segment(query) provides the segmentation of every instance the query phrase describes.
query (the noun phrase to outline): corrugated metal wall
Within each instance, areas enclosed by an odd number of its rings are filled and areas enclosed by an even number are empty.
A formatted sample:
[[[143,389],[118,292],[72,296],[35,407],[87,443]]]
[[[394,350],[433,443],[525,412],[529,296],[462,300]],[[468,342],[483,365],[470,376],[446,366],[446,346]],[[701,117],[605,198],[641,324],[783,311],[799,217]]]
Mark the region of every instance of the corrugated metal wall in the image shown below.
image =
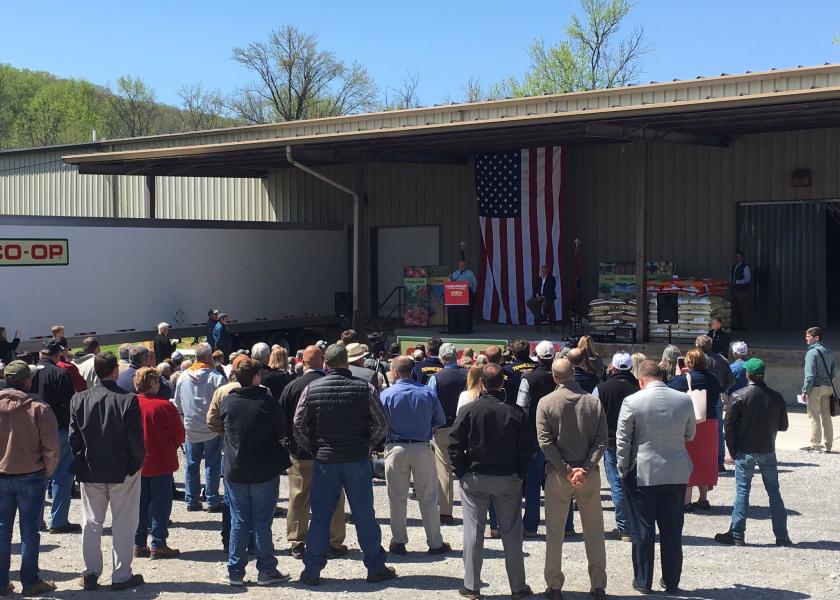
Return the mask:
[[[139,218],[148,216],[144,199],[144,177],[135,176],[79,175],[76,168],[65,165],[60,158],[64,152],[57,150],[0,154],[0,215],[67,216]],[[158,218],[179,219],[209,219],[275,221],[275,211],[270,203],[263,179],[247,179],[171,177],[156,177],[156,202]],[[114,209],[115,191],[118,208]]]

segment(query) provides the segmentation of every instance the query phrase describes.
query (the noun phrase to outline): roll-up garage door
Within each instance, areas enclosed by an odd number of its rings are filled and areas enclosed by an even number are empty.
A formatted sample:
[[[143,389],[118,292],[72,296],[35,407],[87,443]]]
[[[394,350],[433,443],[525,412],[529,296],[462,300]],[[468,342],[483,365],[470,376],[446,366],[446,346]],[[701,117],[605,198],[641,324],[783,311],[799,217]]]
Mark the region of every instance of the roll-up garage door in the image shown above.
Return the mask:
[[[438,265],[440,261],[440,226],[415,226],[413,227],[379,227],[376,234],[377,256],[377,289],[378,305],[382,304],[395,287],[403,284],[403,270],[405,266],[422,265]],[[380,316],[386,316],[397,303],[397,294],[394,294],[379,311]]]

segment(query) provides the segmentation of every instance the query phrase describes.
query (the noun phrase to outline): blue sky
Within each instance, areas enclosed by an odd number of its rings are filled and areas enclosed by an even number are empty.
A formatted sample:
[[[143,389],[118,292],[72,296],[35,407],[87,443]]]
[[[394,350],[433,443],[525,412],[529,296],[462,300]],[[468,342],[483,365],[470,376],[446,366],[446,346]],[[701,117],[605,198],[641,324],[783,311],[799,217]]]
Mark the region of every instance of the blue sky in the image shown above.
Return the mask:
[[[154,88],[160,100],[177,104],[179,86],[196,81],[228,93],[252,77],[230,58],[232,47],[267,38],[269,30],[287,23],[317,34],[322,45],[347,61],[357,60],[367,67],[381,88],[396,87],[409,70],[421,72],[420,98],[424,105],[461,98],[466,80],[475,75],[486,85],[506,75],[520,75],[528,68],[527,45],[538,35],[550,42],[560,38],[570,15],[579,9],[577,0],[484,1],[430,0],[423,2],[326,1],[314,2],[253,1],[239,2],[152,0],[141,2],[101,1],[7,2],[0,16],[0,62],[105,84],[122,74],[140,75]],[[833,62],[840,62],[840,47],[831,43],[840,30],[840,3],[836,0],[707,0],[690,2],[675,0],[638,0],[630,25],[644,25],[653,51],[644,58],[643,82]]]

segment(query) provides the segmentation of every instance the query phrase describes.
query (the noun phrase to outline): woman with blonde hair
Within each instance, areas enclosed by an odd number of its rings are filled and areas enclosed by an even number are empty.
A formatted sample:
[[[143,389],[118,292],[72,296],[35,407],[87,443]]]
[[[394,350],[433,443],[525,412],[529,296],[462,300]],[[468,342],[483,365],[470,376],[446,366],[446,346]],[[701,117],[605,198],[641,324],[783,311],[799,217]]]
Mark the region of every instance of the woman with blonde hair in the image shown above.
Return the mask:
[[[631,355],[631,359],[632,365],[631,372],[637,380],[639,376],[639,370],[641,363],[647,359],[646,355],[640,352],[636,352]]]
[[[664,380],[667,383],[677,375],[678,358],[682,356],[679,348],[674,345],[667,345],[663,351],[661,360],[659,366],[662,371]]]
[[[262,367],[261,371],[262,385],[268,388],[274,398],[279,401],[283,390],[295,377],[289,371],[289,358],[288,351],[282,346],[276,345],[271,349],[267,366]],[[252,356],[255,354],[252,349]]]
[[[456,415],[460,412],[462,408],[477,398],[480,393],[480,382],[482,367],[477,365],[472,365],[467,374],[467,382],[465,391],[460,393],[456,410]]]
[[[718,482],[718,443],[717,406],[720,395],[720,385],[717,379],[707,368],[707,359],[702,350],[695,348],[686,353],[685,358],[686,368],[669,382],[668,386],[679,391],[706,390],[706,421],[697,424],[695,438],[685,444],[694,467],[687,485],[685,496],[685,510],[690,512],[696,509],[709,510],[710,506],[707,497],[708,493]],[[699,488],[699,498],[697,502],[691,503],[693,486]]]
[[[606,368],[604,362],[598,354],[592,337],[588,335],[584,335],[578,340],[577,348],[583,350],[586,356],[586,360],[584,361],[583,368],[596,376],[600,380],[604,380]]]

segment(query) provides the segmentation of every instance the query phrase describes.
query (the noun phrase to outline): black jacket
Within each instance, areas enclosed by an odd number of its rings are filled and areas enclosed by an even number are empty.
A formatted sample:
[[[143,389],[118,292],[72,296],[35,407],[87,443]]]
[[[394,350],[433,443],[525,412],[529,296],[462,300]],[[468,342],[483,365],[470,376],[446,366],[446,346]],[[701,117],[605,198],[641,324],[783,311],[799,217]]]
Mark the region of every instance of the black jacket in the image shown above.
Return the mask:
[[[534,279],[533,288],[533,295],[534,297],[540,294],[544,296],[546,300],[552,301],[556,299],[556,278],[552,275],[547,275],[545,284],[541,291],[540,286],[541,283],[539,275]]]
[[[312,460],[313,458],[308,452],[299,446],[291,433],[293,429],[293,420],[300,396],[304,389],[312,382],[324,376],[324,372],[319,370],[310,370],[305,373],[287,385],[283,390],[280,399],[280,405],[284,415],[287,433],[287,449],[292,456],[299,460]]]
[[[574,367],[574,378],[576,383],[587,393],[591,394],[598,384],[599,379],[596,375],[591,373],[580,367]]]
[[[71,470],[82,483],[122,483],[126,477],[135,473],[142,467],[145,454],[141,412],[136,395],[119,388],[113,381],[104,381],[97,385],[74,395],[71,404],[69,442],[73,455]]]
[[[457,406],[460,395],[466,388],[468,368],[450,366],[439,371],[434,375],[437,395],[446,416],[446,423],[443,427],[450,427],[456,418]]]
[[[707,390],[707,420],[712,420],[717,419],[717,404],[719,400],[721,391],[719,382],[716,376],[708,370],[697,371],[692,369],[690,372],[692,390]],[[686,375],[678,375],[667,383],[668,386],[682,392],[689,392],[688,379]]]
[[[746,387],[740,389],[731,395],[731,404],[725,417],[724,432],[727,447],[731,456],[735,457],[738,452],[753,453],[767,453],[774,452],[777,431],[786,431],[789,425],[785,402],[779,393],[767,387],[765,383],[750,382]]]
[[[524,480],[535,448],[533,436],[530,432],[526,416],[520,408],[504,403],[499,392],[485,392],[461,410],[450,431],[449,438],[449,452],[455,476],[460,479],[467,472],[491,475],[514,475]]]
[[[444,368],[442,361],[436,356],[432,356],[421,361],[415,365],[412,371],[412,378],[419,383],[427,384],[431,376]]]
[[[8,363],[15,359],[17,349],[20,342],[20,338],[14,338],[11,342],[7,341],[0,341],[0,362]]]
[[[619,415],[624,399],[628,396],[640,390],[639,383],[630,371],[619,371],[597,386],[598,395],[605,412],[609,436],[608,447],[612,449],[616,449],[616,432]]]
[[[720,354],[726,359],[729,355],[729,351],[731,343],[731,338],[730,334],[722,329],[716,330],[710,329],[707,334],[712,340],[712,347],[711,351]]]
[[[31,391],[38,394],[41,399],[51,407],[56,417],[59,429],[67,429],[70,422],[70,403],[75,391],[72,381],[68,373],[46,358],[42,358],[37,365],[37,369],[33,378]]]
[[[551,368],[551,361],[543,361],[534,369],[523,375],[522,380],[527,382],[528,392],[528,406],[521,406],[527,413],[530,431],[536,444],[536,417],[538,404],[541,399],[555,390],[557,386],[553,379]]]
[[[293,376],[287,371],[279,369],[271,369],[264,366],[261,370],[261,385],[269,389],[273,398],[279,402],[284,388],[293,380]]]
[[[153,344],[156,360],[158,363],[162,362],[171,357],[171,356],[175,349],[176,345],[170,341],[167,337],[159,333],[155,338]]]
[[[261,386],[232,389],[220,402],[220,413],[224,427],[224,478],[232,483],[255,484],[267,482],[278,476],[280,472],[289,466],[288,455],[283,445],[283,439],[288,435],[282,411],[277,401]]]

